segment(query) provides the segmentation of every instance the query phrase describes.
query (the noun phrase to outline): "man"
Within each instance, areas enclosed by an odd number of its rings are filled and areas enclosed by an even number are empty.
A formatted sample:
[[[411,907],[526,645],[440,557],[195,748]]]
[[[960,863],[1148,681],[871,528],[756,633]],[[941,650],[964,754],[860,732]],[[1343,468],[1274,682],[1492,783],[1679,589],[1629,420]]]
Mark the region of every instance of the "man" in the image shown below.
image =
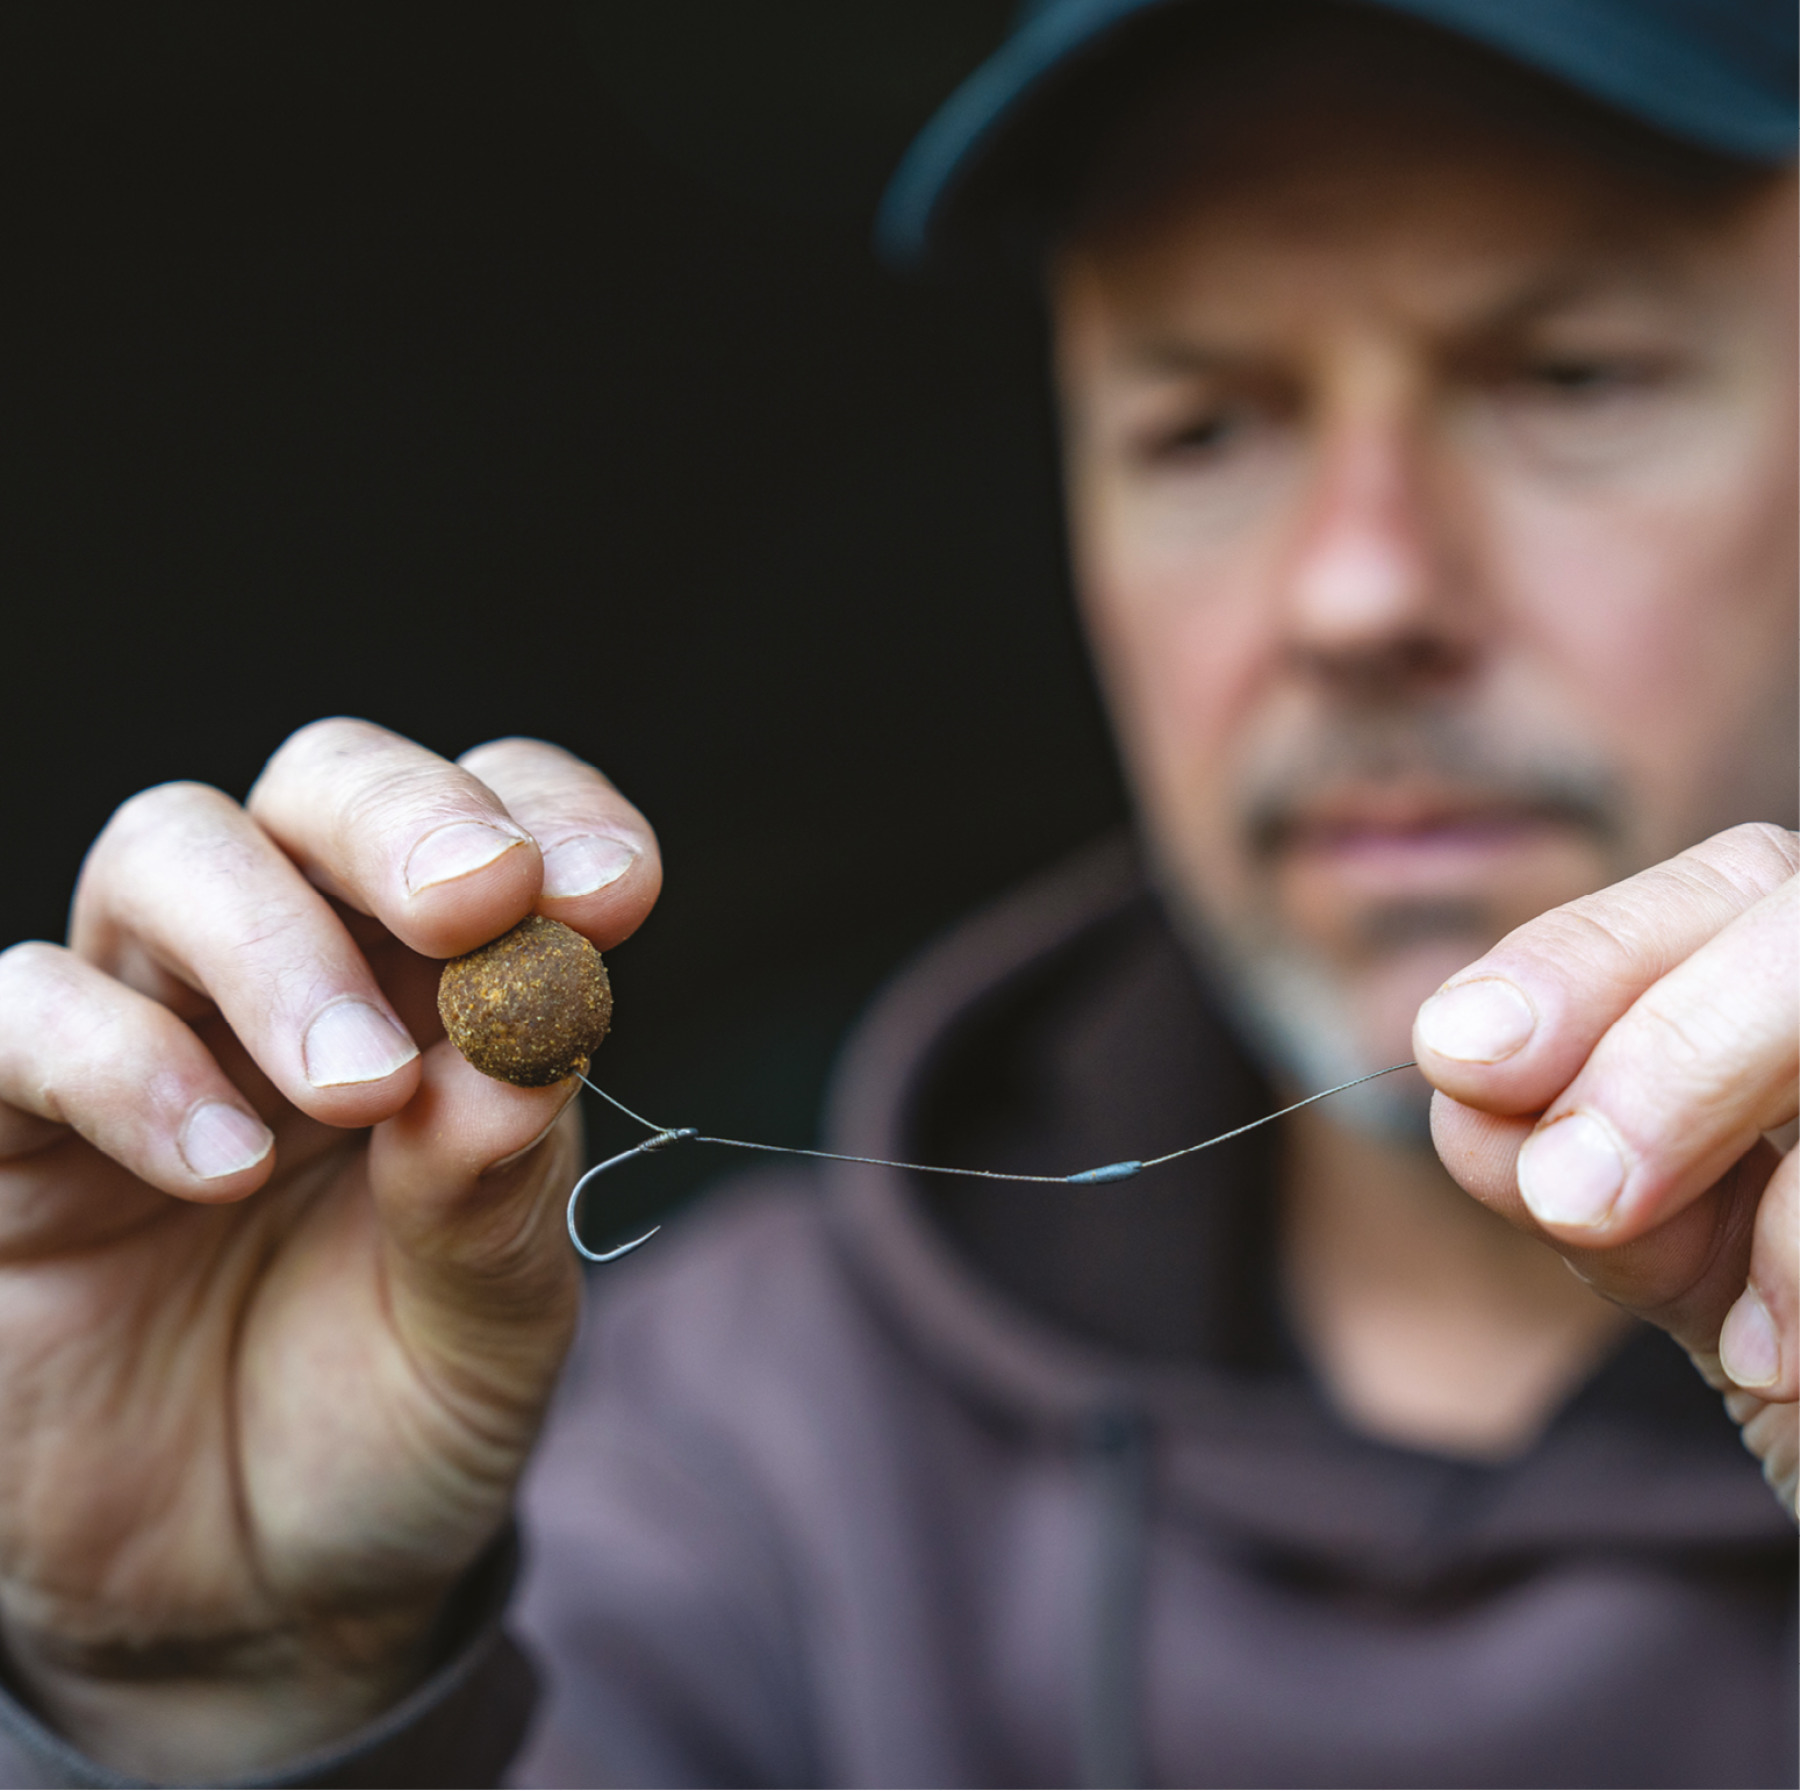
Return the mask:
[[[937,254],[984,241],[1041,257],[1054,329],[1077,583],[1140,806],[1156,897],[1110,848],[974,923],[896,985],[851,1051],[836,1098],[835,1148],[864,1155],[1047,1173],[1180,1148],[1330,1079],[1413,1055],[1438,1094],[1401,1077],[1123,1186],[1054,1192],[843,1165],[746,1184],[607,1281],[527,1490],[528,1574],[515,1616],[549,1683],[513,1775],[530,1782],[1774,1783],[1793,1777],[1795,1222],[1795,1120],[1794,341],[1791,64],[1763,7],[1587,6],[1249,9],[1049,0],[926,135],[890,201],[889,245]],[[498,1771],[519,1746],[531,1695],[504,1621],[514,1488],[575,1329],[578,1283],[559,1225],[575,1152],[571,1093],[486,1083],[440,1041],[431,1011],[436,965],[538,909],[610,945],[643,919],[660,880],[649,825],[591,769],[541,742],[491,743],[452,766],[369,724],[332,721],[287,742],[242,806],[194,785],[147,791],[115,816],[84,866],[67,949],[27,944],[0,961],[1,1326],[0,1566],[13,1733],[39,1776],[291,1783],[447,1782]]]

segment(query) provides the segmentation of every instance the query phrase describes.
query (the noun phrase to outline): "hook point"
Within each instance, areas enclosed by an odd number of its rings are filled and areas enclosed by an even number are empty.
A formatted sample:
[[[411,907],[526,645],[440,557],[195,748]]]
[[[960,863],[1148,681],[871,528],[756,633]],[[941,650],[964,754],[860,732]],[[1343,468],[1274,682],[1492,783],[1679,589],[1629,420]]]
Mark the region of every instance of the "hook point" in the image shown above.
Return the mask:
[[[571,1214],[570,1236],[576,1250],[587,1261],[599,1264],[609,1263],[631,1253],[646,1243],[662,1228],[659,1224],[638,1238],[605,1252],[594,1252],[584,1245],[575,1231]]]

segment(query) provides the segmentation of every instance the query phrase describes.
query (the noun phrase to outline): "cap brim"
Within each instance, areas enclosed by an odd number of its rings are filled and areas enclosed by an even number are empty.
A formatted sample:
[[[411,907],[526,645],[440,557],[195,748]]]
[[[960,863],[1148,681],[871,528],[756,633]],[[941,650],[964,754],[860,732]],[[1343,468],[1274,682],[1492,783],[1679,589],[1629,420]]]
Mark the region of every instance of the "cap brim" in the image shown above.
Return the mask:
[[[1795,12],[1787,4],[1768,7],[1765,32],[1730,59],[1687,12],[1707,0],[1663,0],[1653,21],[1639,0],[1359,0],[1364,4],[1417,19],[1501,53],[1674,138],[1748,161],[1778,166],[1794,158],[1796,133]],[[951,267],[977,256],[993,236],[993,195],[983,180],[1101,57],[1147,19],[1219,6],[1221,0],[1066,0],[1046,7],[1021,27],[952,94],[911,145],[885,192],[875,224],[876,248],[890,265],[909,270]]]

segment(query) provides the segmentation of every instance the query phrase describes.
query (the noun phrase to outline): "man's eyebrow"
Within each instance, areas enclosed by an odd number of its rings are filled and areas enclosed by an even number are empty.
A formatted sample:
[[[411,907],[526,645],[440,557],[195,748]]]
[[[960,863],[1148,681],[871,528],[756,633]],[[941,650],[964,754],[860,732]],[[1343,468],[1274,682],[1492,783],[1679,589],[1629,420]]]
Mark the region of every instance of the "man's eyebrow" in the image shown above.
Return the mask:
[[[1582,260],[1548,269],[1448,322],[1451,335],[1468,339],[1493,339],[1521,333],[1546,319],[1584,305],[1624,298],[1667,299],[1678,285],[1670,270],[1639,257]],[[1123,371],[1151,378],[1194,378],[1242,371],[1265,363],[1265,352],[1253,345],[1149,332],[1120,346],[1115,362]]]
[[[1502,335],[1518,332],[1552,315],[1595,302],[1666,288],[1666,281],[1656,281],[1642,264],[1619,264],[1604,266],[1591,265],[1559,269],[1476,311],[1463,325],[1464,332],[1486,335]]]
[[[1251,357],[1249,353],[1220,346],[1184,341],[1171,337],[1157,336],[1131,342],[1118,357],[1121,365],[1131,371],[1163,376],[1192,376],[1214,374],[1243,366]]]

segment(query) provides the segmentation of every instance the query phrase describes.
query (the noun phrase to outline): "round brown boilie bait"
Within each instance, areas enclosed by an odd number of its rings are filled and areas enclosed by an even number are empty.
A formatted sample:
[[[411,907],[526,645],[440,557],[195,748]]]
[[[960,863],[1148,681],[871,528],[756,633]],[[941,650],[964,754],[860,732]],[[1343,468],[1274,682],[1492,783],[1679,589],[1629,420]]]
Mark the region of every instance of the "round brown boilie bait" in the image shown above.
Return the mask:
[[[438,992],[438,1009],[451,1042],[481,1073],[516,1086],[541,1088],[586,1072],[591,1055],[609,1031],[612,1008],[610,981],[600,953],[584,937],[560,923],[534,914],[491,943],[443,965]]]

